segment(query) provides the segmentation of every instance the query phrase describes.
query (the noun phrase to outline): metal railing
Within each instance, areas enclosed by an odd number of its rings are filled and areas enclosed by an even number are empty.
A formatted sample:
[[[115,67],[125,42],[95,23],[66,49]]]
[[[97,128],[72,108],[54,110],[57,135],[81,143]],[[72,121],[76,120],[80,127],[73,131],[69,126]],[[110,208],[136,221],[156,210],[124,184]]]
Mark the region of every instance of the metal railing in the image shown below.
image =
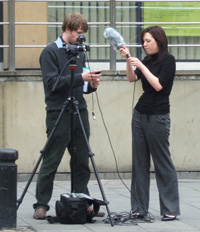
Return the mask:
[[[51,0],[0,0],[0,2],[8,2],[9,14],[9,22],[0,22],[0,25],[9,25],[9,45],[0,45],[0,48],[9,48],[9,70],[14,72],[15,68],[15,48],[42,48],[47,45],[15,45],[15,26],[18,25],[62,25],[62,22],[15,22],[15,2],[63,2],[63,0],[59,0],[55,1]],[[110,22],[89,22],[88,25],[108,25],[114,28],[118,25],[155,25],[153,24],[165,25],[169,24],[174,25],[200,25],[200,22],[116,22],[116,2],[122,2],[118,0],[104,0],[100,2],[110,2]],[[116,69],[116,53],[111,47],[110,52],[110,69]],[[169,44],[169,47],[200,47],[200,44]],[[110,47],[110,45],[104,45],[91,45],[91,47],[102,48]],[[141,0],[136,2],[167,2],[160,0],[161,1],[149,0]],[[188,0],[172,0],[168,0],[168,2],[188,2]],[[129,47],[141,47],[141,45],[126,45]],[[88,0],[84,0],[81,2],[88,2]],[[72,2],[78,2],[80,1],[74,0]],[[123,2],[133,2],[129,0]],[[200,1],[189,1],[192,2],[200,2]],[[99,2],[94,0],[92,2]]]

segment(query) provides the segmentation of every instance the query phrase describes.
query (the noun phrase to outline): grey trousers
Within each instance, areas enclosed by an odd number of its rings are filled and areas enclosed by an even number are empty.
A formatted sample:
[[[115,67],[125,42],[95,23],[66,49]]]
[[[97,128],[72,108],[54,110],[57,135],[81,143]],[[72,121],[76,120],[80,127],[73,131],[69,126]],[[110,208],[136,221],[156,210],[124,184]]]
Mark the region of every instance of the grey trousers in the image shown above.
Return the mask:
[[[167,214],[172,215],[180,215],[179,202],[179,197],[177,176],[175,168],[172,161],[169,149],[170,120],[169,114],[161,115],[148,115],[141,114],[135,109],[133,113],[132,124],[132,148],[133,152],[132,157],[132,172],[131,195],[131,206],[133,212],[138,212],[143,215],[147,214],[149,206],[149,198],[150,176],[150,155],[151,155],[155,168],[155,172],[157,185],[159,193],[160,209],[160,214],[163,215]]]

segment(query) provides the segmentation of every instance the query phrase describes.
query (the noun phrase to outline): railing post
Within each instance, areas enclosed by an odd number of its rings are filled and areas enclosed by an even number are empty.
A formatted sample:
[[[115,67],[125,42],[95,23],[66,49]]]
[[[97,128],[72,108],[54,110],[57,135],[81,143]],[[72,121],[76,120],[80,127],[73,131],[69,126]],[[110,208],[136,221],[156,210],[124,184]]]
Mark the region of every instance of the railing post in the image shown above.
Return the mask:
[[[3,48],[0,48],[0,71],[3,71]],[[3,2],[0,2],[0,22],[3,22]],[[3,25],[0,25],[0,45],[3,45]]]
[[[18,158],[18,153],[16,150],[12,149],[0,149],[0,230],[3,229],[11,229],[16,228],[16,221],[17,215],[16,211],[17,207],[16,208],[17,194],[17,166],[15,162]]]
[[[116,1],[114,0],[110,0],[110,26],[114,28],[116,27]],[[110,70],[116,70],[116,52],[112,47],[111,45],[110,47]]]
[[[15,71],[15,0],[9,0],[9,71]]]

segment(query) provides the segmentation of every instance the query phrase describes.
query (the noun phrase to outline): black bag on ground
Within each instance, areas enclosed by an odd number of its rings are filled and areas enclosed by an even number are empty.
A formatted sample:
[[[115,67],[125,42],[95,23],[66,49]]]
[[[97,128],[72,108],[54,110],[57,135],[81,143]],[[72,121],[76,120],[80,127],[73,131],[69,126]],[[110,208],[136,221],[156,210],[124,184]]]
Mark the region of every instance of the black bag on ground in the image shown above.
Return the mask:
[[[94,222],[93,217],[95,217],[98,213],[100,206],[101,205],[105,205],[107,204],[103,201],[92,198],[89,196],[85,194],[79,194],[74,193],[70,194],[61,194],[60,199],[60,201],[56,201],[56,206],[55,204],[56,212],[56,217],[48,216],[47,219],[51,224],[58,222],[64,224],[84,224],[87,222],[93,223]],[[93,205],[93,211],[89,214],[87,214],[87,209],[89,205]]]
[[[63,224],[85,224],[86,222],[86,218],[87,210],[86,201],[82,198],[75,197],[77,198],[70,197],[66,197],[66,195],[61,195],[61,199],[60,201],[56,201],[56,214],[59,219],[59,222]]]

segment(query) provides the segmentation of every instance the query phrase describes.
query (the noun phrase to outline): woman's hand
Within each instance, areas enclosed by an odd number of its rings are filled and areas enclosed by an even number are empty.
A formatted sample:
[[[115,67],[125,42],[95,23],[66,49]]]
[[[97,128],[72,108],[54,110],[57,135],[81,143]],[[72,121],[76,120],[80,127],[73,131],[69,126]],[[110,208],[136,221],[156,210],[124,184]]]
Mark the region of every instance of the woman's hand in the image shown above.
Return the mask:
[[[144,65],[139,59],[134,57],[129,57],[131,58],[127,58],[127,62],[129,62],[131,66],[137,67],[138,69],[143,70],[141,69],[145,66]]]
[[[130,57],[131,56],[130,53],[129,49],[124,46],[122,46],[119,50],[121,55],[126,58]]]

